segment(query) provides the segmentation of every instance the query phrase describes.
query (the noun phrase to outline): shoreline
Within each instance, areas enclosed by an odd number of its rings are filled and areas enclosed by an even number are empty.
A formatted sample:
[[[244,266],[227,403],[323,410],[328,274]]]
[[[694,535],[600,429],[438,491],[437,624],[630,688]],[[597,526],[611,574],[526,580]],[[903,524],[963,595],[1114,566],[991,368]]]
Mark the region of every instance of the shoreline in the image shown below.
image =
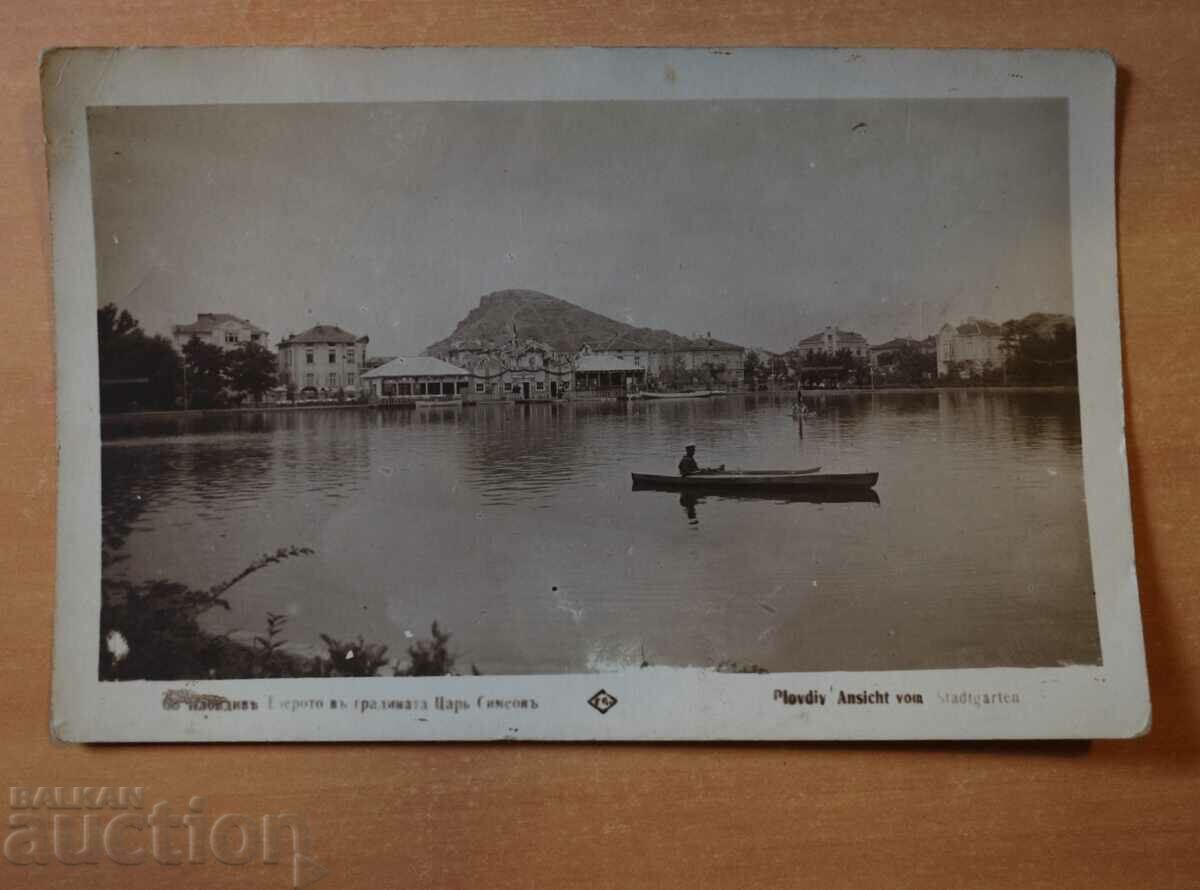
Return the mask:
[[[289,405],[265,405],[225,408],[123,412],[100,414],[100,424],[116,422],[123,420],[186,418],[242,414],[330,410],[366,410],[386,407],[367,403],[354,402]],[[1078,385],[996,385],[861,387],[844,387],[832,389],[801,389],[798,393],[806,398],[835,395],[888,394],[915,394],[949,392],[1002,392],[1055,393],[1078,392]],[[549,400],[466,402],[461,407],[469,408],[502,405],[594,403],[604,401],[621,402],[616,398],[573,398],[569,399]],[[737,390],[717,395],[705,396],[706,400],[723,398],[775,396],[792,397],[798,390],[789,388],[765,390]],[[636,401],[654,402],[661,400],[645,399]]]

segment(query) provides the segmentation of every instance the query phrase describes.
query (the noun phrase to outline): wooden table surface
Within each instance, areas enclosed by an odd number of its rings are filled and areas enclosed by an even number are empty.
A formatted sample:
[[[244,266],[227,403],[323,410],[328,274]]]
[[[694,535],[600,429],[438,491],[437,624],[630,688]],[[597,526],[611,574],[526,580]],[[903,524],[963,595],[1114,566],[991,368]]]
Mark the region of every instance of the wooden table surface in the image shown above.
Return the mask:
[[[744,2],[573,2],[206,0],[4,0],[0,32],[0,263],[7,345],[0,353],[0,575],[5,581],[0,656],[6,717],[0,724],[0,781],[9,786],[145,786],[147,804],[164,799],[179,813],[192,795],[204,795],[209,814],[301,813],[311,828],[310,854],[327,872],[318,887],[822,887],[1200,887],[1200,595],[1200,479],[1196,458],[1200,420],[1200,2],[1158,0],[979,3],[975,0],[748,0]],[[1106,48],[1119,63],[1119,236],[1130,463],[1138,561],[1154,708],[1154,731],[1137,741],[1086,744],[722,745],[538,745],[66,746],[48,737],[56,501],[52,318],[47,208],[38,78],[38,51],[57,45],[758,45]],[[0,859],[0,886],[291,886],[291,869],[283,865],[14,865]]]

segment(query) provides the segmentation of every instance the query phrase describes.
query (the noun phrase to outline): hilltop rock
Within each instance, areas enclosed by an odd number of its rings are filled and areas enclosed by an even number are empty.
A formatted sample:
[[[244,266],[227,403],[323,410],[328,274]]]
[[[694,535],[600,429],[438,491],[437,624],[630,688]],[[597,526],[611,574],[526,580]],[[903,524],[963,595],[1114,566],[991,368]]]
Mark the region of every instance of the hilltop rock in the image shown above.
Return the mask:
[[[479,304],[456,327],[451,335],[429,346],[424,352],[431,354],[447,351],[457,344],[502,345],[512,340],[514,324],[520,341],[535,340],[563,352],[577,352],[586,344],[593,348],[637,348],[662,351],[710,345],[709,339],[695,340],[666,331],[628,325],[547,294],[530,290],[502,290],[483,295]],[[714,339],[711,344],[718,347],[740,348]]]

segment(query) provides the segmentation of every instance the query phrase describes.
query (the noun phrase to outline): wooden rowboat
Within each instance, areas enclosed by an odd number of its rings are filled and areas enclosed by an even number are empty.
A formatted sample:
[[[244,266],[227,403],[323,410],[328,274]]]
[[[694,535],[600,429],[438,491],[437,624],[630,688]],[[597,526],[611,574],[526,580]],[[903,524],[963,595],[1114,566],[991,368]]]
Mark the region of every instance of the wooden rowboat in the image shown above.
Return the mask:
[[[708,477],[718,475],[778,476],[806,475],[818,473],[822,466],[817,466],[809,468],[790,470],[743,470],[739,469],[727,470],[723,469],[715,470],[702,470],[690,475]]]
[[[418,399],[415,403],[416,407],[421,408],[434,408],[457,407],[462,407],[463,403],[463,399]]]
[[[723,394],[722,392],[705,390],[704,391],[672,392],[652,392],[646,391],[639,394],[642,399],[653,400],[672,400],[685,399],[708,398],[714,395]]]
[[[634,488],[648,488],[674,490],[704,489],[713,490],[812,488],[853,488],[870,489],[877,483],[879,473],[835,474],[801,473],[726,472],[710,474],[694,474],[686,477],[665,475],[632,473]]]

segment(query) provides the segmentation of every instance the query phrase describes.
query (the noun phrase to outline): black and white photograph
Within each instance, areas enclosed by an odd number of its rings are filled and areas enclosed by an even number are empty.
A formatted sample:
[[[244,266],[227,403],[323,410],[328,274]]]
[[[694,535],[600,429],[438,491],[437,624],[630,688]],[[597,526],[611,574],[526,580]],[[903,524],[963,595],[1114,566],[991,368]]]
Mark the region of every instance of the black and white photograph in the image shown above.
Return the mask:
[[[893,702],[882,686],[784,682],[780,676],[1015,669],[1104,669],[1093,502],[1084,467],[1088,438],[1079,252],[1091,224],[1072,205],[1072,101],[1064,95],[671,96],[688,70],[654,63],[656,96],[89,103],[83,111],[94,291],[99,548],[93,670],[100,685],[204,681],[388,679],[395,695],[416,679],[593,676],[592,719],[633,705],[606,677],[666,674],[762,677],[776,706]],[[913,704],[957,704],[945,685],[919,694]]]

